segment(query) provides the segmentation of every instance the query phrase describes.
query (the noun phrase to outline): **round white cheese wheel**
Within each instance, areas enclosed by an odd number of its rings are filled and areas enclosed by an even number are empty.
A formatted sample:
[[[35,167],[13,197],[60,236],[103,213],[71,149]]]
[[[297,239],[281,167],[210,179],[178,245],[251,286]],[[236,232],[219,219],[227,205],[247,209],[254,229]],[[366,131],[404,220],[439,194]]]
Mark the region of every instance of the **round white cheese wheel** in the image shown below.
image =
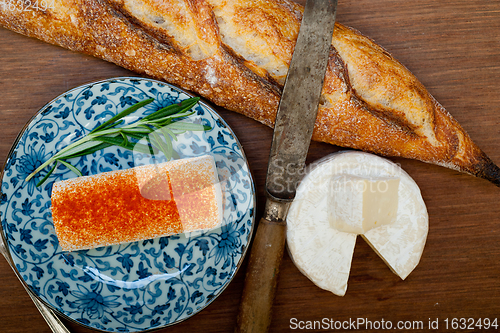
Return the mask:
[[[290,256],[299,270],[319,287],[341,296],[345,295],[357,233],[338,231],[330,221],[329,216],[332,201],[335,197],[330,189],[332,179],[341,175],[345,175],[375,179],[380,178],[400,178],[397,193],[398,204],[396,218],[392,223],[374,228],[361,235],[397,276],[405,279],[418,264],[424,248],[428,231],[428,214],[418,186],[412,178],[396,164],[379,156],[363,152],[347,151],[330,155],[309,166],[306,174],[298,187],[295,199],[291,205],[287,219],[287,246]]]

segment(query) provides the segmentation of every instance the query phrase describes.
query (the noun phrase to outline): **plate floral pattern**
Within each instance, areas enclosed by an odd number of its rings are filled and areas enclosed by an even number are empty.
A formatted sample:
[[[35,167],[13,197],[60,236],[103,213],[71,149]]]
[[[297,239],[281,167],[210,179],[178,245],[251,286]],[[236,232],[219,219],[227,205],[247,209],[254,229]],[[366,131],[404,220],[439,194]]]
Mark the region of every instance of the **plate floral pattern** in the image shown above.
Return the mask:
[[[202,310],[222,292],[234,276],[243,259],[253,230],[255,205],[255,193],[254,186],[243,151],[233,132],[214,110],[201,101],[194,108],[193,121],[209,125],[213,129],[203,132],[185,132],[174,143],[174,148],[181,158],[209,154],[214,155],[219,176],[224,185],[224,222],[222,227],[191,235],[185,234],[75,252],[61,252],[52,224],[50,194],[53,182],[75,176],[68,168],[58,167],[43,186],[35,187],[48,168],[26,183],[25,178],[39,165],[73,140],[86,134],[101,123],[127,107],[152,96],[156,101],[136,111],[133,115],[144,116],[162,107],[191,97],[187,92],[162,82],[139,78],[115,78],[78,87],[56,98],[41,109],[20,134],[9,155],[2,174],[0,210],[2,235],[20,276],[42,301],[66,317],[90,328],[112,332],[137,332],[160,328],[180,322]],[[70,161],[86,175],[133,167],[136,162],[132,152],[119,147],[109,147],[92,155],[76,158]]]

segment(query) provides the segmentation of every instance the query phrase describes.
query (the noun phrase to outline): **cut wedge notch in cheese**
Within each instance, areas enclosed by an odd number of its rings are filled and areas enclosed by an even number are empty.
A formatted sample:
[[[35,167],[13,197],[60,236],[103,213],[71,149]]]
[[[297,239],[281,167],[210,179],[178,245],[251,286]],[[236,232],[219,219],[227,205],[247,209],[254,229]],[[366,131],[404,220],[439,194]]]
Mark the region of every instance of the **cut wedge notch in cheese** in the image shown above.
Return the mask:
[[[64,251],[80,250],[135,241],[176,234],[211,229],[221,225],[223,213],[222,195],[213,155],[203,156],[183,159],[157,164],[144,165],[133,168],[108,172],[65,180],[54,183],[51,196],[52,206],[52,217],[59,244]]]
[[[428,214],[418,187],[411,177],[397,165],[383,158],[371,154],[359,152],[343,152],[331,155],[315,163],[299,185],[296,196],[290,208],[287,219],[287,243],[290,256],[299,270],[318,286],[340,296],[345,295],[357,234],[361,235],[396,275],[405,279],[417,265],[420,259],[425,245],[428,229]],[[374,192],[368,194],[365,190],[371,186],[375,186]],[[386,209],[378,211],[379,207],[385,204],[389,203]]]
[[[399,178],[392,177],[373,177],[369,178],[345,174],[339,176],[333,177],[330,182],[330,189],[328,207],[330,220],[332,227],[340,231],[359,234],[363,234],[372,229],[383,225],[392,224],[397,218]]]

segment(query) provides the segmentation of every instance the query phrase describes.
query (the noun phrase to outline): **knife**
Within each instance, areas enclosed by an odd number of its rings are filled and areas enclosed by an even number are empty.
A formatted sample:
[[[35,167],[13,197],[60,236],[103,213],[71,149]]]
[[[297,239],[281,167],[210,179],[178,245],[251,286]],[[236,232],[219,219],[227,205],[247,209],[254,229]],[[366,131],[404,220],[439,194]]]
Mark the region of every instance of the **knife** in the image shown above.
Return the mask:
[[[325,74],[329,56],[335,21],[337,0],[307,0],[297,40],[285,83],[276,118],[266,180],[266,190],[267,198],[263,217],[260,221],[254,239],[250,254],[235,332],[267,332],[271,321],[271,313],[278,277],[279,268],[283,254],[286,235],[286,215],[295,195],[297,185],[301,178],[314,127]]]

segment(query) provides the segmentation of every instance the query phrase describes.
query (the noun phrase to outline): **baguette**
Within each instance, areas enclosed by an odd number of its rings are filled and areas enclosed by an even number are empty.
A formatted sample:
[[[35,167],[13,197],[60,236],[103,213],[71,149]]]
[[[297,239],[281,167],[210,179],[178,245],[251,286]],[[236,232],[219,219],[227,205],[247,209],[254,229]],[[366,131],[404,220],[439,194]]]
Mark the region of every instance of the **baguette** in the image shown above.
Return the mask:
[[[48,10],[14,11],[16,0],[4,0],[0,5],[0,25],[25,35],[101,58],[138,73],[168,82],[194,92],[222,107],[243,114],[268,126],[273,126],[282,89],[302,18],[303,6],[287,0],[237,0],[233,1],[215,0],[165,1],[155,0],[55,0]],[[472,140],[463,128],[430,94],[414,75],[380,46],[354,29],[337,23],[332,40],[332,45],[313,140],[388,156],[398,156],[440,165],[486,179],[500,187],[500,170]]]

